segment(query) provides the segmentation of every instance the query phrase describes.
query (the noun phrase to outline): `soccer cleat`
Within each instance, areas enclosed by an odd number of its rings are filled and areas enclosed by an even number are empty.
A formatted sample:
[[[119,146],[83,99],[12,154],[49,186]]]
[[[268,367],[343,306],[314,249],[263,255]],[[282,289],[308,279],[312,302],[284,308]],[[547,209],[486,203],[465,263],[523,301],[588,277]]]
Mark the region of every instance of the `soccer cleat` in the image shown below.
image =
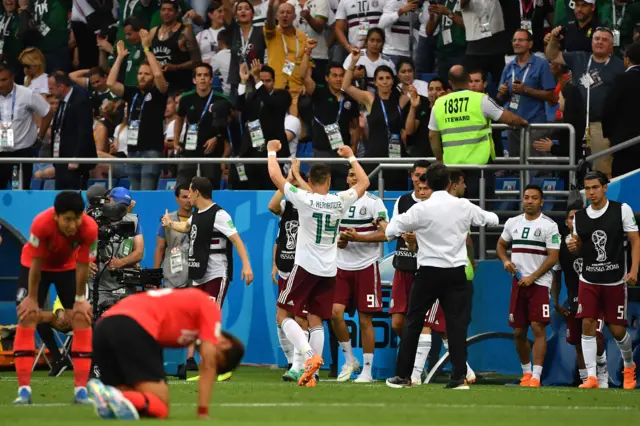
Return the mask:
[[[74,393],[73,404],[87,405],[92,404],[91,400],[90,399],[86,388],[84,387],[79,387]]]
[[[628,367],[624,368],[623,373],[624,378],[623,385],[624,389],[628,390],[635,389],[637,383],[636,378],[636,366],[635,363],[632,367]]]
[[[96,414],[100,417],[104,419],[115,419],[115,416],[109,407],[104,395],[105,391],[104,386],[101,381],[94,379],[90,379],[87,385],[87,389],[94,406]]]
[[[371,375],[369,374],[361,373],[354,381],[354,383],[373,383],[374,381]]]
[[[199,381],[200,377],[199,374],[198,376],[190,377],[192,378],[187,378],[186,381],[190,382]]]
[[[530,385],[530,381],[532,377],[532,373],[528,373],[524,374],[520,381],[520,386],[524,387],[528,387]]]
[[[282,375],[282,381],[287,382],[298,382],[301,376],[301,372],[303,372],[303,370],[297,371],[290,369]]]
[[[229,372],[222,374],[221,374],[217,376],[217,380],[218,382],[229,381],[232,377],[232,371],[229,371]]]
[[[339,375],[338,376],[336,381],[339,382],[344,382],[349,381],[353,373],[357,372],[357,371],[360,367],[359,361],[355,360],[356,361],[352,364],[345,363],[342,368]]]
[[[18,396],[13,402],[13,404],[18,405],[28,405],[32,404],[31,393],[30,389],[27,387],[20,387],[19,391],[18,392]]]
[[[597,378],[593,376],[589,376],[585,382],[583,384],[579,385],[579,388],[586,389],[596,389],[599,387]]]
[[[407,388],[412,386],[412,384],[411,380],[406,378],[402,378],[398,376],[393,377],[386,380],[386,385],[389,387],[397,389],[403,388]]]
[[[304,386],[312,379],[314,375],[320,368],[324,362],[321,356],[315,354],[305,361],[305,365],[304,372],[298,382],[298,386]]]
[[[422,377],[415,374],[412,374],[411,378],[411,382],[412,386],[420,386],[423,382]]]
[[[306,383],[305,387],[316,387],[317,383],[315,376],[314,376]]]
[[[535,378],[532,377],[529,382],[529,387],[541,387],[541,383],[539,379]]]
[[[602,364],[598,364],[597,367],[597,373],[598,387],[602,389],[605,389],[609,387],[609,381],[608,368],[606,363]]]
[[[104,386],[107,403],[110,409],[117,419],[122,420],[139,420],[139,413],[132,403],[127,399],[124,396],[118,389],[110,386]]]
[[[467,367],[466,382],[467,380],[468,384],[472,384],[475,383],[477,379],[475,373],[472,369],[468,368]]]
[[[466,379],[461,379],[463,380],[451,380],[445,385],[445,389],[465,390],[469,390],[470,388]]]

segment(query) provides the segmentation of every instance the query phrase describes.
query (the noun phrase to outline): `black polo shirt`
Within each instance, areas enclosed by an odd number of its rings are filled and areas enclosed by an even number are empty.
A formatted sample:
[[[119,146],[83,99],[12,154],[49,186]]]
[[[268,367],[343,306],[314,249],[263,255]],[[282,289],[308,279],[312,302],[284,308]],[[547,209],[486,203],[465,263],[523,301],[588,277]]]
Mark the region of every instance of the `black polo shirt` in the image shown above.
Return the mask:
[[[184,130],[184,135],[180,142],[180,146],[185,147],[187,133],[191,126],[196,125],[198,130],[197,147],[195,151],[183,151],[184,156],[202,156],[204,143],[213,136],[212,118],[210,111],[216,97],[212,89],[209,94],[202,97],[194,90],[185,93],[181,96],[177,112],[184,120],[183,126]],[[206,111],[203,109],[207,107]]]
[[[577,20],[568,24],[564,36],[563,45],[565,50],[569,52],[576,51],[592,52],[592,38],[593,34],[597,28],[602,26],[595,16],[594,16],[588,24],[581,28],[579,25]]]
[[[314,115],[312,129],[312,145],[314,150],[325,151],[331,151],[331,147],[325,131],[324,126],[335,123],[338,117],[340,102],[337,97],[332,94],[329,88],[317,86],[312,95],[313,111]],[[342,112],[340,114],[339,125],[342,138],[345,145],[351,146],[350,124],[353,119],[359,117],[358,103],[343,92]]]
[[[165,93],[161,93],[155,86],[148,91],[144,92],[137,87],[131,86],[125,86],[123,99],[127,102],[128,119],[129,123],[135,120],[139,120],[139,128],[137,145],[128,145],[128,152],[134,152],[151,150],[156,151],[163,151],[164,145],[164,117],[168,95]]]

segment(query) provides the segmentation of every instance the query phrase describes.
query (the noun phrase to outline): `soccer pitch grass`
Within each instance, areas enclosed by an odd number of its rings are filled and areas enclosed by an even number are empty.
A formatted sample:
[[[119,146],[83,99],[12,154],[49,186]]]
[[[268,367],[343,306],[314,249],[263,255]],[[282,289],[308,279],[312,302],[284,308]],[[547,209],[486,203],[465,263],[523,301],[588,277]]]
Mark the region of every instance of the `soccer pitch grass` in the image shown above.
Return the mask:
[[[407,389],[390,389],[382,382],[362,385],[323,380],[314,388],[299,388],[296,384],[280,382],[281,370],[243,366],[234,375],[231,381],[216,384],[211,405],[211,421],[221,425],[256,425],[260,424],[289,425],[408,425],[507,425],[511,426],[528,425],[542,426],[555,425],[621,425],[640,420],[640,392],[616,389],[598,390],[583,390],[561,387],[531,388],[476,384],[468,391],[444,390],[442,383]],[[50,426],[76,424],[91,425],[104,422],[95,415],[92,407],[70,405],[73,386],[72,373],[68,372],[58,378],[47,378],[43,372],[35,373],[32,385],[34,406],[11,406],[17,386],[14,373],[4,372],[0,374],[0,424],[9,426],[26,425]],[[197,382],[170,380],[170,386],[172,403],[168,422],[183,424],[203,424],[195,418],[197,395]],[[162,421],[145,420],[145,424],[158,423]]]

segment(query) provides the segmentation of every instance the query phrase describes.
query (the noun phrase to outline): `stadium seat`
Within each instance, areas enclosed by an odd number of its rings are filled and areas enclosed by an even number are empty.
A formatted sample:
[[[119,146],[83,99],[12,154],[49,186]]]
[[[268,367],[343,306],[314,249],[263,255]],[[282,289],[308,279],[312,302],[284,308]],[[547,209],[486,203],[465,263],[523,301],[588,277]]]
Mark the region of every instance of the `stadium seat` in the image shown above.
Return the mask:
[[[424,81],[428,83],[429,82],[434,78],[438,76],[438,74],[436,73],[421,73],[416,75],[417,79],[420,80]]]
[[[31,190],[41,190],[42,188],[43,182],[41,179],[37,179],[33,178],[35,179],[31,179],[31,183],[30,186]]]
[[[532,183],[537,185],[541,187],[543,191],[550,191],[561,190],[565,189],[564,183],[564,179],[545,177],[539,177],[533,179]],[[543,206],[542,211],[549,211],[554,210],[555,206],[557,210],[563,210],[565,204],[561,202],[557,203],[553,201],[560,198],[547,195],[545,195],[545,200],[547,201]],[[559,203],[560,207],[557,206]]]
[[[158,185],[157,189],[160,190],[174,191],[175,189],[176,183],[176,179],[161,179],[158,181]]]
[[[130,187],[130,180],[127,178],[121,178],[120,180],[119,178],[118,185],[116,186],[123,187],[129,189]]]
[[[105,188],[107,188],[107,180],[103,179],[91,179],[89,180],[88,181],[88,187],[90,187],[97,184],[98,185],[102,186]]]
[[[53,179],[46,179],[48,180],[44,180],[44,183],[42,189],[45,190],[55,190],[55,180]]]

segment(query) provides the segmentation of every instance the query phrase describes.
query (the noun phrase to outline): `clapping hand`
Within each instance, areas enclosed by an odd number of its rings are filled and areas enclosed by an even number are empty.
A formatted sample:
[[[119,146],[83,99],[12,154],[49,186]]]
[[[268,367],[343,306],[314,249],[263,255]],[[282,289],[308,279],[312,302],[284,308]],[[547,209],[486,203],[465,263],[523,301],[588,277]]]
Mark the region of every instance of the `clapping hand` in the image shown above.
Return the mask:
[[[119,58],[123,58],[127,56],[129,53],[127,49],[125,47],[123,39],[117,42],[117,53]]]

